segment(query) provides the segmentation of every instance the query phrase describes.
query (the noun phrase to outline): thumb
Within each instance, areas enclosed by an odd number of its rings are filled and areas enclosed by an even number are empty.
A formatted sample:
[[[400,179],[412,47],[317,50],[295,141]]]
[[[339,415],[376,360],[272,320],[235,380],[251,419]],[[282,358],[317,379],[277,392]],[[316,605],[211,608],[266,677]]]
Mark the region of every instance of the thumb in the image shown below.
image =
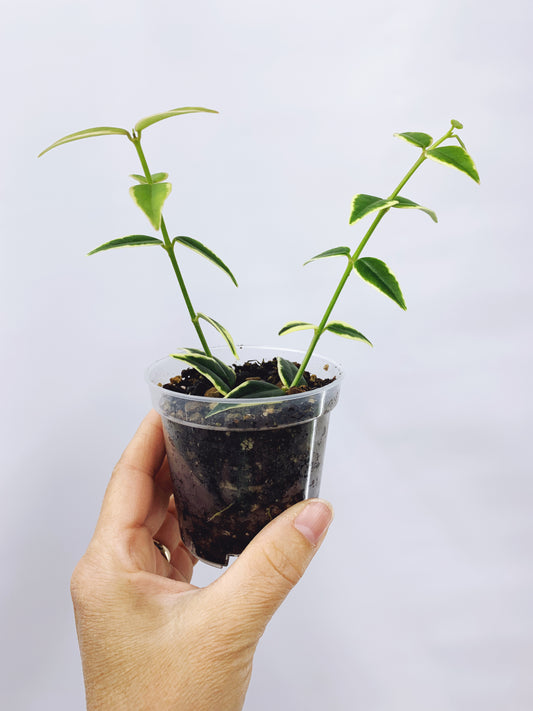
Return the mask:
[[[236,626],[251,641],[258,640],[270,618],[302,576],[325,536],[334,514],[329,502],[318,499],[311,499],[296,504],[273,520],[252,540],[241,555],[223,575],[210,586],[212,593],[218,598],[217,603],[224,612],[224,620],[236,631]]]

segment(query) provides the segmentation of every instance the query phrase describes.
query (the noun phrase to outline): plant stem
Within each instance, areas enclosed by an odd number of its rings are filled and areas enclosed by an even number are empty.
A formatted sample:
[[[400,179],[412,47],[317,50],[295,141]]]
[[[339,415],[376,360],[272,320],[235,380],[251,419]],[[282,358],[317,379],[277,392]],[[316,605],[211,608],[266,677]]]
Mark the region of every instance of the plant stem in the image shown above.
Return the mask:
[[[196,331],[206,355],[211,356],[210,350],[200,324],[198,315],[193,306],[190,298],[174,252],[173,245],[170,239],[163,216],[161,216],[161,231],[164,243],[163,247],[168,255],[180,287],[181,292],[194,327]],[[131,139],[134,144],[146,178],[148,183],[152,184],[152,179],[143,150],[140,143],[140,135],[133,134],[135,136]]]
[[[174,253],[173,246],[168,235],[163,216],[161,216],[161,230],[165,245],[164,248],[168,255],[173,267],[188,311],[191,319],[206,355],[210,356],[212,355],[201,327],[198,316],[194,309],[191,301]]]
[[[346,268],[320,322],[316,329],[313,337],[306,353],[290,387],[295,387],[306,369],[307,366],[317,344],[324,332],[330,316],[337,301],[346,283],[354,268],[355,263],[375,230],[383,218],[391,208],[390,207],[379,211],[355,251],[350,257]],[[435,148],[453,135],[454,126],[450,130],[439,139],[431,144],[427,149],[422,149],[422,153],[386,200],[393,200],[398,195],[400,191],[427,158],[426,150]]]

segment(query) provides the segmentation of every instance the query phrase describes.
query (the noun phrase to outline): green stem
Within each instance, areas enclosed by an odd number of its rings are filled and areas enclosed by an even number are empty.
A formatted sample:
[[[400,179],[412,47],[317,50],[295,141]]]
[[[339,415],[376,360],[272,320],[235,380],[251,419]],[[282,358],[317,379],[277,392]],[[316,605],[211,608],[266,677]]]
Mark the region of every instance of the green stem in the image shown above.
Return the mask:
[[[210,356],[212,355],[201,327],[197,313],[194,308],[190,298],[174,252],[173,245],[170,239],[163,216],[161,216],[161,231],[164,243],[163,247],[168,255],[177,279],[190,317],[206,355]],[[131,140],[134,144],[146,178],[148,183],[152,183],[151,174],[149,170],[145,156],[140,143],[140,135],[135,135]]]
[[[177,262],[164,220],[162,215],[161,220],[161,230],[165,245],[164,247],[169,257],[178,281],[185,303],[191,319],[206,355],[211,356],[212,355],[201,327],[198,316],[194,309],[191,301],[183,278]]]
[[[349,259],[348,264],[333,295],[319,324],[315,331],[314,335],[295,377],[290,387],[295,387],[306,369],[307,366],[317,344],[324,331],[334,307],[347,281],[353,270],[355,263],[375,230],[383,218],[391,208],[386,208],[378,212],[378,213],[353,254]],[[427,158],[426,149],[423,149],[420,156],[386,200],[393,200],[412,176]],[[446,134],[436,141],[431,144],[428,148],[433,149],[449,138],[453,135],[453,126]]]

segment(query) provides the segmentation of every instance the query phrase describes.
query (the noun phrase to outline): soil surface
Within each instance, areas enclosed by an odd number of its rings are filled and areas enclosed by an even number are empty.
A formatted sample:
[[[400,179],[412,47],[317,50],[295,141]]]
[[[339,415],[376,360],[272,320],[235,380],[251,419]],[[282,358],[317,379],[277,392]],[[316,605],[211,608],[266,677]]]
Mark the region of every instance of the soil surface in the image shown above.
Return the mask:
[[[180,375],[170,379],[168,383],[164,384],[163,388],[188,395],[212,397],[223,397],[214,387],[209,380],[190,367],[183,370]],[[237,377],[236,386],[248,380],[264,380],[281,388],[276,359],[267,361],[248,361],[242,364],[233,365]],[[287,394],[293,394],[310,391],[324,386],[332,382],[336,378],[320,378],[316,375],[305,371],[304,376],[307,384],[290,389]],[[300,364],[295,362],[296,367],[299,368]]]

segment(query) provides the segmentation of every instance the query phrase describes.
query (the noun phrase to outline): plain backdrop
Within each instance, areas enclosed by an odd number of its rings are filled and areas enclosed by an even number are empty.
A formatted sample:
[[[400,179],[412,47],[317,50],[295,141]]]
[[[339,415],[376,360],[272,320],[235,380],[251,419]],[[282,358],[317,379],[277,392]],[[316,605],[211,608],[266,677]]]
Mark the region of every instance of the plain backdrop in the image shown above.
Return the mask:
[[[530,224],[532,95],[531,4],[523,0],[481,3],[477,0],[331,1],[159,0],[21,1],[2,4],[0,35],[1,82],[0,237],[2,399],[0,707],[11,710],[83,709],[83,685],[69,595],[69,575],[90,539],[110,471],[150,404],[143,374],[148,364],[178,347],[198,345],[162,251],[145,247],[86,257],[88,251],[105,241],[131,233],[154,233],[128,194],[129,174],[140,170],[132,145],[119,136],[70,143],[36,160],[40,150],[67,133],[98,125],[131,127],[142,116],[179,106],[204,105],[221,113],[175,118],[145,130],[144,146],[152,171],[168,171],[174,188],[164,211],[171,233],[200,238],[228,263],[240,282],[237,290],[223,273],[187,249],[179,253],[196,306],[227,326],[238,342],[305,348],[308,334],[276,336],[286,320],[318,320],[344,266],[335,258],[301,266],[312,255],[338,245],[356,246],[366,225],[347,225],[351,198],[358,192],[387,196],[419,153],[392,133],[421,130],[440,137],[453,117],[464,123],[463,138],[481,173],[480,187],[461,173],[428,161],[402,193],[438,212],[439,225],[415,210],[389,213],[365,253],[385,260],[397,275],[408,303],[407,313],[354,277],[333,312],[372,339],[374,349],[327,334],[318,351],[342,363],[347,372],[340,401],[331,418],[322,494],[333,502],[337,515],[324,546],[269,627],[258,650],[246,708],[255,711],[278,709],[393,711],[530,711],[533,706],[533,488],[531,459],[532,247]],[[199,564],[194,582],[202,586],[219,572]]]

